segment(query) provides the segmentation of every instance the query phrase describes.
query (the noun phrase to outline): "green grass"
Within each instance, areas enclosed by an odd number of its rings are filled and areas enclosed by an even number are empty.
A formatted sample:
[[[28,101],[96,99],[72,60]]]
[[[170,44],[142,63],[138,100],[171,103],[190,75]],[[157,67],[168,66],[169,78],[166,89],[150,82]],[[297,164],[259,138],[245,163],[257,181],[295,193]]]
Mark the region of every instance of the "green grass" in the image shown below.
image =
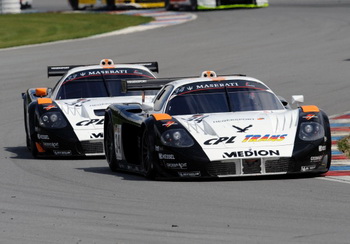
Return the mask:
[[[116,15],[100,13],[86,13],[82,14],[76,13],[35,13],[31,14],[10,14],[0,15],[0,48],[4,48],[31,44],[35,44],[70,39],[75,39],[108,32],[149,22],[153,19],[150,17],[133,16],[125,15]]]
[[[350,135],[346,137],[345,137],[337,142],[338,148],[341,152],[343,152],[346,156],[350,158]]]

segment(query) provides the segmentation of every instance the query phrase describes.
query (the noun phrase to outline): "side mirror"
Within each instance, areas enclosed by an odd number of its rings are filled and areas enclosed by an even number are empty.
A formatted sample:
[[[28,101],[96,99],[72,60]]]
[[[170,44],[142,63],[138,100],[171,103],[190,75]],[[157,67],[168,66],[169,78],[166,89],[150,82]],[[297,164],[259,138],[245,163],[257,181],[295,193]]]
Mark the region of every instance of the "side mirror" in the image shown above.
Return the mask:
[[[283,106],[287,109],[291,109],[291,108],[287,100],[284,98],[280,96],[277,96],[281,102]]]
[[[38,97],[43,97],[47,96],[48,92],[48,89],[46,88],[36,88],[35,91],[35,96]]]
[[[300,106],[299,104],[304,102],[304,96],[302,95],[293,95],[292,98],[292,104],[297,103],[297,106],[300,107]]]

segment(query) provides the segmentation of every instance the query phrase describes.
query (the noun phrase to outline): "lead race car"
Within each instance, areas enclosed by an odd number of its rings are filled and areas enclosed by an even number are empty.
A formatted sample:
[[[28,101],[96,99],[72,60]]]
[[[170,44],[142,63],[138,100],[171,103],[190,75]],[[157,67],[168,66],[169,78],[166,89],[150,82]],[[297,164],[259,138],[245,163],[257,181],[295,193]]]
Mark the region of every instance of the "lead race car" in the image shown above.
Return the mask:
[[[324,112],[314,105],[299,106],[304,99],[302,95],[292,97],[299,107],[294,109],[282,98],[275,95],[268,86],[256,79],[240,75],[217,76],[214,71],[203,72],[201,77],[147,80],[123,80],[124,91],[156,89],[162,87],[151,103],[135,104],[111,104],[105,112],[104,143],[107,161],[111,170],[136,172],[151,178],[157,177],[162,178],[229,177],[285,174],[294,173],[311,173],[320,174],[328,171],[331,161],[331,140],[329,120]]]
[[[113,60],[109,59],[102,59],[99,65],[80,65],[48,66],[48,76],[61,76],[54,88],[31,88],[22,94],[24,105],[24,116],[27,147],[30,149],[34,157],[41,156],[104,156],[103,143],[103,134],[104,112],[108,105],[115,103],[141,102],[141,92],[135,92],[121,93],[121,80],[132,78],[153,79],[156,77],[152,72],[158,72],[158,62],[148,62],[125,64],[114,64]],[[149,94],[143,99],[150,101],[153,96]]]

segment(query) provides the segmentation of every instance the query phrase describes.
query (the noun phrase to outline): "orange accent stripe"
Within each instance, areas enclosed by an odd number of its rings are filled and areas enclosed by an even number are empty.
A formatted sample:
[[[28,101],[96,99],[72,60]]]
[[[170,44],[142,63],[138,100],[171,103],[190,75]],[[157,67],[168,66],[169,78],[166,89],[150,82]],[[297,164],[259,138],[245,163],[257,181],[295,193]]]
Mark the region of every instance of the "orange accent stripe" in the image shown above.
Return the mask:
[[[173,117],[168,114],[162,113],[158,113],[160,114],[152,114],[152,115],[157,121],[160,120],[168,120],[173,119],[171,118]]]
[[[215,78],[211,78],[212,81],[222,81],[227,79],[223,77],[217,77]]]
[[[39,97],[42,97],[47,95],[47,88],[36,88],[35,91],[35,95]]]
[[[38,152],[42,153],[46,151],[42,148],[42,147],[38,142],[34,143],[36,144],[36,149],[37,147]]]
[[[38,98],[37,102],[38,100],[38,104],[48,104],[52,103],[52,99],[50,98]]]
[[[320,112],[319,108],[317,106],[313,105],[304,105],[306,106],[301,106],[301,107],[304,113],[305,112]]]

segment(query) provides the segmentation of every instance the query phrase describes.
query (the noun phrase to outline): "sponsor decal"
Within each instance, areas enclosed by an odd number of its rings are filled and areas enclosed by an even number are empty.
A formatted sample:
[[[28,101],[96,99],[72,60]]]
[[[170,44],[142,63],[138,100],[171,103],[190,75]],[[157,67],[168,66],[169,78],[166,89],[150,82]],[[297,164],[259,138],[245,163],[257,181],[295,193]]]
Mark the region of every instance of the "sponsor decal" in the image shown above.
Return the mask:
[[[318,118],[316,114],[308,114],[305,116],[303,116],[304,119],[309,120],[313,119],[314,118]]]
[[[106,108],[109,104],[110,106],[110,103],[100,103],[96,104],[91,104],[90,107],[94,107],[99,106],[99,107],[102,106],[106,106]]]
[[[232,119],[228,119],[213,121],[213,123],[223,123],[237,121],[252,121],[255,119],[253,118],[234,118]]]
[[[127,83],[132,84],[136,83],[135,84],[143,83],[147,83],[147,80],[128,80]]]
[[[192,116],[186,120],[189,121],[194,121],[198,123],[201,123],[203,119],[209,116],[210,115],[194,115]]]
[[[81,107],[83,103],[91,101],[88,99],[82,98],[84,99],[79,99],[75,102],[71,103],[65,103],[72,106]]]
[[[319,147],[319,152],[326,151],[326,146],[324,145],[325,146],[321,145]]]
[[[236,131],[239,133],[243,133],[247,131],[248,129],[252,127],[252,125],[246,126],[248,127],[242,128],[241,128],[237,126],[233,125],[231,126],[235,128],[239,131]]]
[[[88,75],[91,76],[89,75],[93,75],[110,74],[126,74],[129,72],[126,70],[121,70],[113,69],[109,69],[107,70],[98,70],[88,71]]]
[[[196,89],[198,90],[199,89],[218,88],[229,87],[235,87],[240,85],[236,82],[227,82],[225,83],[212,83],[196,85]]]
[[[163,151],[163,147],[155,145],[155,151],[160,152],[158,151]]]
[[[321,162],[323,157],[322,155],[318,156],[311,156],[310,158],[310,162],[315,163]]]
[[[174,121],[169,121],[161,125],[166,127],[167,127],[167,128],[173,125],[177,125],[178,124]]]
[[[141,72],[138,70],[134,70],[134,72],[132,73],[137,74],[141,74],[142,76],[142,72]]]
[[[205,145],[216,145],[220,143],[229,144],[234,143],[234,138],[235,140],[236,136],[232,136],[230,137],[225,137],[213,138],[205,141],[204,144]]]
[[[248,151],[240,151],[224,152],[223,154],[223,158],[240,158],[255,157],[274,156],[279,156],[280,154],[279,150],[250,150]]]
[[[252,89],[256,89],[267,90],[267,87],[263,85],[256,82],[249,81],[249,82],[243,80],[239,80],[229,81],[230,80],[222,81],[224,80],[222,79],[213,79],[216,81],[221,81],[223,82],[200,82],[188,84],[180,87],[175,90],[175,94],[187,93],[188,92],[201,90],[214,89],[221,89],[227,87],[229,88],[244,87]]]
[[[94,139],[103,138],[103,133],[102,132],[100,133],[91,133],[90,138],[92,139],[96,138]]]
[[[160,153],[158,154],[159,158],[159,159],[174,160],[175,160],[175,156],[172,154],[166,154]]]
[[[316,165],[309,165],[307,166],[301,166],[301,171],[304,172],[314,170],[316,167]]]
[[[273,142],[282,141],[289,135],[287,134],[277,135],[273,135],[267,134],[263,136],[261,135],[246,135],[246,136],[242,142]]]
[[[104,119],[92,119],[90,120],[84,120],[77,123],[76,122],[76,126],[88,126],[93,124],[94,125],[103,125],[104,123]]]
[[[42,108],[45,109],[47,111],[48,111],[54,108],[57,108],[57,106],[53,105],[49,105],[45,107]]]
[[[193,171],[191,172],[178,172],[179,176],[182,177],[200,177],[201,175],[200,171]]]
[[[37,138],[43,140],[49,140],[50,139],[48,135],[38,134],[37,133]]]
[[[187,169],[187,163],[171,162],[167,162],[166,164],[165,162],[165,167],[171,169]]]
[[[71,156],[72,155],[72,151],[71,150],[67,150],[63,151],[54,150],[53,153],[57,156]]]
[[[42,142],[43,146],[47,148],[59,148],[59,143],[57,142]]]

